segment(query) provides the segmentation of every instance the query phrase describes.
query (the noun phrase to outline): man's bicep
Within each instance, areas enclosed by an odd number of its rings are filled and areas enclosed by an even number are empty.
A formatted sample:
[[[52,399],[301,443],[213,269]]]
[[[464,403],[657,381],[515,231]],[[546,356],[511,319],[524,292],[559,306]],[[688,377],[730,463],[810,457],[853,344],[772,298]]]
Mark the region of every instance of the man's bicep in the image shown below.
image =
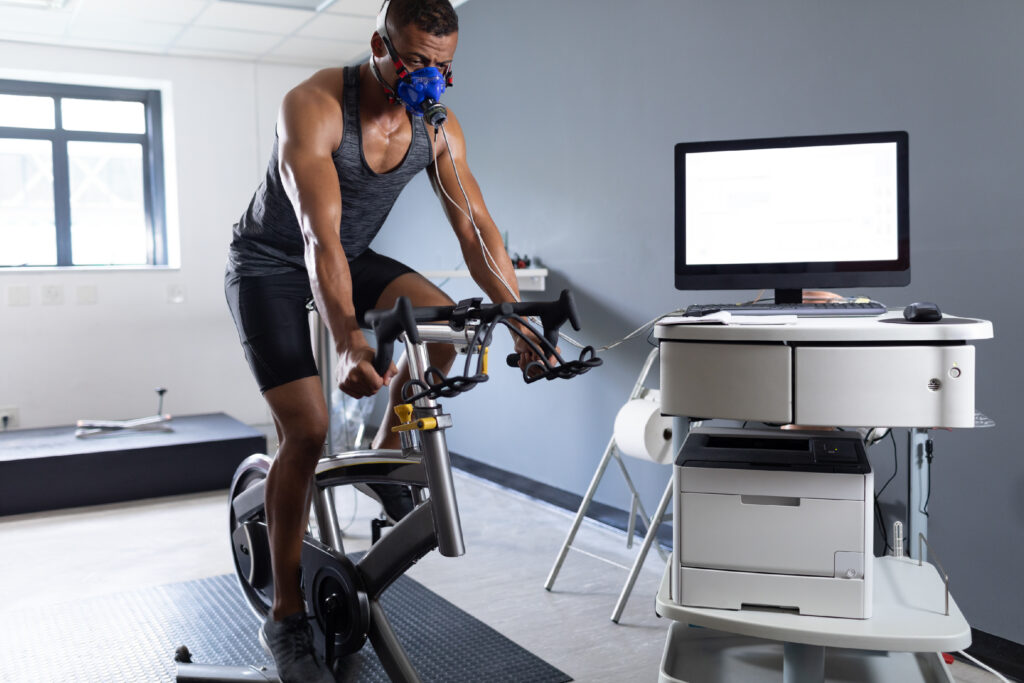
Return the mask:
[[[278,126],[279,168],[283,185],[292,203],[304,235],[311,231],[318,235],[336,233],[340,222],[341,201],[340,190],[332,157],[334,132],[331,124],[329,107],[314,97],[294,91],[285,97]]]
[[[325,168],[332,163],[332,154],[341,135],[340,117],[336,111],[336,103],[319,92],[299,87],[286,94],[282,103],[277,125],[279,164],[282,171],[287,171],[289,175],[298,172],[304,176]]]

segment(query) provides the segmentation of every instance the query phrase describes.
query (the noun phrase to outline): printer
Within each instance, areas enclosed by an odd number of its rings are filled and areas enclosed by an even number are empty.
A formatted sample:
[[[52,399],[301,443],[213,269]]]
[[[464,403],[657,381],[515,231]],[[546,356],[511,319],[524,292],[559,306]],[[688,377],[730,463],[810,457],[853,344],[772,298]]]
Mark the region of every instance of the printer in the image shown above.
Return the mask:
[[[859,432],[743,429],[698,427],[690,431],[674,464],[674,537],[671,580],[674,599],[683,606],[727,609],[778,608],[808,615],[868,619],[872,612],[873,507],[874,481]]]

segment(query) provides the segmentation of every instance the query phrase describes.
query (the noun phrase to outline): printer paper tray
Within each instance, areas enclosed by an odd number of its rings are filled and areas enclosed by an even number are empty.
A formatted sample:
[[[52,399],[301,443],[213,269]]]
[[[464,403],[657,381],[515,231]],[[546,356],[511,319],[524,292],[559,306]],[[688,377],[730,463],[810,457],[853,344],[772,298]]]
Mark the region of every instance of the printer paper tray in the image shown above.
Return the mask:
[[[684,606],[739,610],[746,606],[760,606],[799,610],[799,614],[863,619],[871,617],[871,602],[869,588],[864,580],[825,577],[772,574],[694,568],[683,566],[680,570],[681,602]]]

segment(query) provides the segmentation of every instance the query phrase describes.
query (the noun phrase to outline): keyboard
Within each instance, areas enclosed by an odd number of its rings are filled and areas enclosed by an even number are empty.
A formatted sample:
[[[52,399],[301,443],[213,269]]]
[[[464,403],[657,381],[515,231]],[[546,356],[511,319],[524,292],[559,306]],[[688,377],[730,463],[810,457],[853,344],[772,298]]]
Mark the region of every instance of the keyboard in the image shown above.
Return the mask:
[[[698,317],[721,311],[725,311],[739,315],[795,315],[801,317],[834,317],[857,316],[868,317],[881,315],[887,312],[885,306],[877,302],[827,302],[825,303],[794,303],[786,304],[764,303],[738,304],[697,304],[687,307],[684,316]]]

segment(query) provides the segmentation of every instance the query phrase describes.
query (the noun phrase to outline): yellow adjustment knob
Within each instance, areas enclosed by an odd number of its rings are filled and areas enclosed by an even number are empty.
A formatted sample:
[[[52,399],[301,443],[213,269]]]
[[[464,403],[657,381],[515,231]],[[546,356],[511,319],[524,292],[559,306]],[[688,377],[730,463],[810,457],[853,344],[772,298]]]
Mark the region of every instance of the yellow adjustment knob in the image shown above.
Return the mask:
[[[402,424],[407,424],[411,421],[413,412],[413,406],[410,404],[399,404],[394,407],[394,411]]]
[[[437,420],[433,417],[427,417],[415,421],[406,423],[394,427],[390,430],[394,433],[417,430],[418,431],[429,430],[433,430],[437,428]]]
[[[483,350],[482,369],[483,374],[486,375],[488,374],[488,357],[489,347],[485,347]]]

